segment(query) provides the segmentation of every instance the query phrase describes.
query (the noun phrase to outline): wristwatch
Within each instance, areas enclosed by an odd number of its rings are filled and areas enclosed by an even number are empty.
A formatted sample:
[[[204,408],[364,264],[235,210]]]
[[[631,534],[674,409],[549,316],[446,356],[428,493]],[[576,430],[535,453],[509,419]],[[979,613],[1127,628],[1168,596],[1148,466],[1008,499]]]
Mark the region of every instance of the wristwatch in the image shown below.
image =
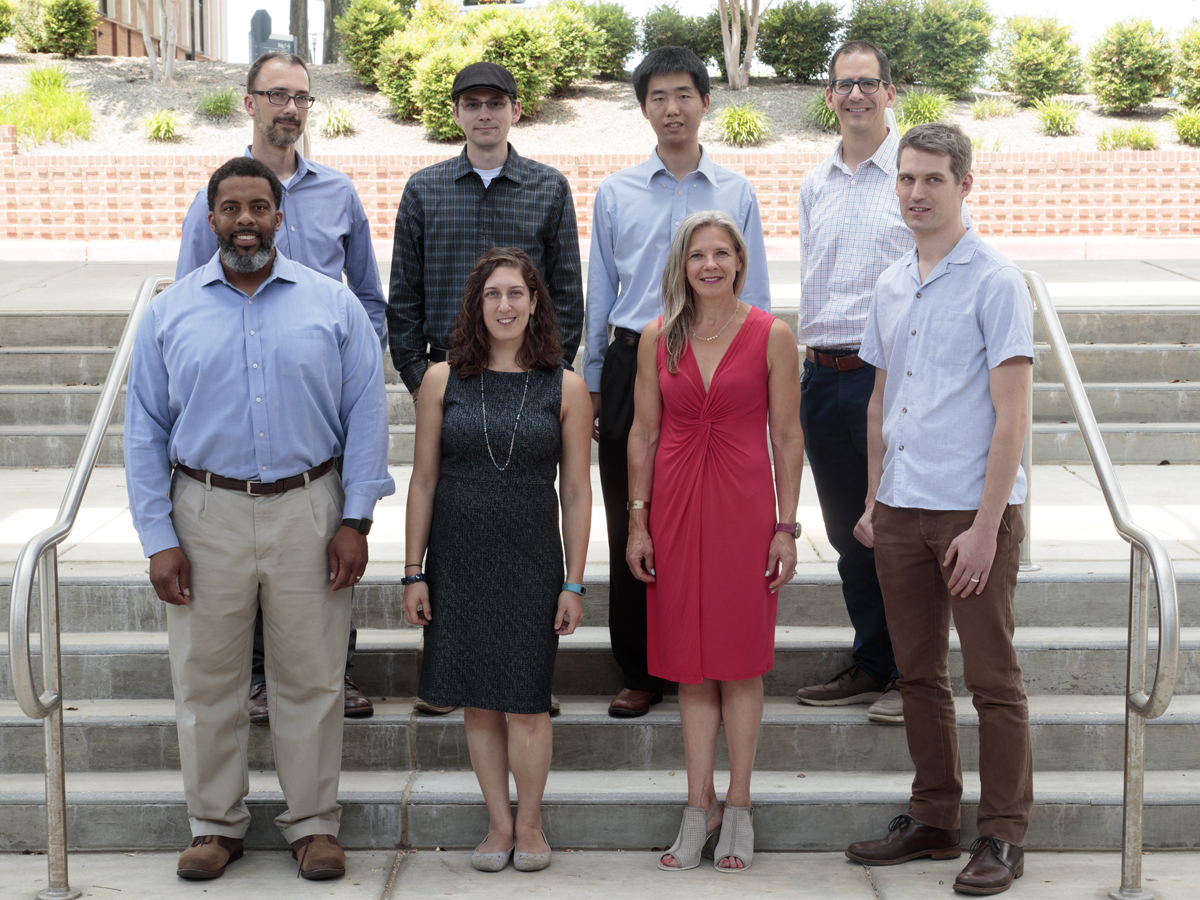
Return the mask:
[[[422,582],[426,582],[426,575],[423,573],[417,573],[417,574],[402,577],[400,584],[403,586],[407,586],[414,583]]]
[[[364,519],[344,518],[341,522],[341,527],[348,527],[357,531],[364,536],[368,535],[371,529],[372,523],[372,519]]]
[[[775,532],[783,532],[791,534],[798,539],[801,533],[801,526],[798,521],[793,523],[777,523],[775,527]]]

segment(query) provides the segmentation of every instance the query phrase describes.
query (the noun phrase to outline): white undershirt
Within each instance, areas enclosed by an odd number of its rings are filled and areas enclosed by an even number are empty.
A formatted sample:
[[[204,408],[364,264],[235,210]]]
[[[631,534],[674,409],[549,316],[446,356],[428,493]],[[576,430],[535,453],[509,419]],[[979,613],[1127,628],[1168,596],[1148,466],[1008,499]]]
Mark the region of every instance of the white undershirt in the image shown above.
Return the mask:
[[[474,170],[481,178],[486,188],[490,186],[490,182],[501,172],[503,165],[497,168],[484,170],[485,169],[474,168]]]
[[[299,173],[298,171],[293,173],[293,175],[286,179],[281,181],[282,186],[285,190],[289,190]]]

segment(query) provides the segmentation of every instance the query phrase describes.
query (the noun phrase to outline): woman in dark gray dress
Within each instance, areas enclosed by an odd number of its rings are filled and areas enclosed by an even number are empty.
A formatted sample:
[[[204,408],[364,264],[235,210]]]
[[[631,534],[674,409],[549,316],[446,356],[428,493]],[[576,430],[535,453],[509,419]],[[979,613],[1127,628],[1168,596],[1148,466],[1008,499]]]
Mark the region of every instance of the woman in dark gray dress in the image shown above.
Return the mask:
[[[407,508],[404,606],[409,622],[426,627],[419,695],[430,704],[463,707],[470,757],[488,807],[491,827],[471,860],[476,869],[499,872],[514,855],[517,869],[532,871],[549,865],[550,849],[541,830],[541,803],[551,758],[550,696],[559,635],[572,634],[582,619],[583,574],[591,519],[590,446],[592,422],[591,400],[582,379],[561,367],[562,353],[551,302],[540,274],[521,250],[507,248],[488,251],[474,268],[466,286],[448,362],[429,367],[418,393],[415,455]],[[517,784],[518,810],[514,821],[509,800],[509,771]]]

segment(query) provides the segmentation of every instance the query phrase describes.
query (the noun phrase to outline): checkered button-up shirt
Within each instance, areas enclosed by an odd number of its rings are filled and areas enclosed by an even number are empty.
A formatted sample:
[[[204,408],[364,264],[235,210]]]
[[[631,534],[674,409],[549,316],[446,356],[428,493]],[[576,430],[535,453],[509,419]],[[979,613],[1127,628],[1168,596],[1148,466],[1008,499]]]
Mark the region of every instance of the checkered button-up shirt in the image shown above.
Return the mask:
[[[554,306],[568,368],[578,349],[583,321],[583,293],[578,233],[572,195],[566,177],[554,168],[522,157],[509,144],[507,162],[486,189],[465,153],[416,172],[407,183],[397,212],[387,318],[393,362],[410,391],[419,387],[427,365],[427,345],[449,349],[465,282],[481,254],[494,247],[516,246],[526,252],[543,276]]]
[[[873,156],[852,171],[843,161],[841,142],[832,154],[805,177],[800,189],[799,214],[802,261],[802,286],[799,331],[800,341],[810,347],[830,349],[857,349],[861,344],[874,287],[880,275],[893,263],[915,247],[912,234],[903,221],[895,193],[899,136],[893,128]],[[963,222],[969,226],[970,219],[963,205]]]

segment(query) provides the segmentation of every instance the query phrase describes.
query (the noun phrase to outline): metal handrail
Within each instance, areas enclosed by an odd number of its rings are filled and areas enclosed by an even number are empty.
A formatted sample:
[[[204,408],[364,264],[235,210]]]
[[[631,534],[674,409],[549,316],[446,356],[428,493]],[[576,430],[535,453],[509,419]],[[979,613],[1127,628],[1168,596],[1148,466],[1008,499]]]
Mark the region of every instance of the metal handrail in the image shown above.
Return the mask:
[[[1041,275],[1027,270],[1024,277],[1046,330],[1047,338],[1063,375],[1063,382],[1116,530],[1131,546],[1130,581],[1130,614],[1126,706],[1126,730],[1122,872],[1122,885],[1108,893],[1113,900],[1149,900],[1154,896],[1141,888],[1144,769],[1144,720],[1162,716],[1171,701],[1177,676],[1179,637],[1177,591],[1173,565],[1162,541],[1133,521],[1059,319]],[[1153,686],[1148,696],[1145,691],[1145,666],[1148,647],[1148,611],[1149,575],[1153,571],[1158,609],[1158,657]]]
[[[71,900],[80,896],[79,890],[68,887],[67,864],[59,622],[57,548],[72,530],[113,413],[130,360],[139,323],[152,298],[173,280],[165,276],[151,276],[143,281],[127,321],[54,524],[27,541],[17,557],[11,589],[9,635],[9,657],[15,695],[22,711],[31,718],[45,720],[48,887],[35,895],[40,900]],[[35,689],[31,659],[30,612],[35,572],[38,580],[41,605],[40,647],[44,692],[39,695]]]

